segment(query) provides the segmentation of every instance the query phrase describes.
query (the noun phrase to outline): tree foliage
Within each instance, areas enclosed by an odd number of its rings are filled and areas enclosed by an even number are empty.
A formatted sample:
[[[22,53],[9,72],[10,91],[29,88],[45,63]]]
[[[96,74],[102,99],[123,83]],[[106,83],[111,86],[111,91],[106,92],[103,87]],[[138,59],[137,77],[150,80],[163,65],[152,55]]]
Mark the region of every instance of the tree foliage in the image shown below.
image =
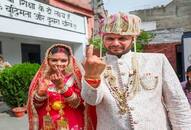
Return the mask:
[[[4,69],[1,73],[0,71],[0,91],[3,97],[3,99],[10,107],[14,107],[21,106],[25,105],[28,97],[28,92],[30,83],[33,77],[37,71],[40,65],[38,64],[24,63],[22,64],[17,64],[12,66],[12,67]]]

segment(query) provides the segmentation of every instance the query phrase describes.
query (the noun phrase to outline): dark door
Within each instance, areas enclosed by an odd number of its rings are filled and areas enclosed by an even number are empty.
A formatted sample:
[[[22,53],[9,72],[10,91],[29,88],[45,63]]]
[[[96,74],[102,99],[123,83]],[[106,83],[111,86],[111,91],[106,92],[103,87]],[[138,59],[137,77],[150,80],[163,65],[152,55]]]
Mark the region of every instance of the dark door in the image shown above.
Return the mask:
[[[183,56],[181,55],[183,55],[182,50],[182,43],[181,45],[177,45],[176,48],[176,61],[177,71],[177,75],[179,79],[181,82],[184,81],[184,73],[182,71],[183,65],[183,61],[182,63],[183,59],[182,60]]]
[[[32,44],[27,44],[23,43],[21,44],[22,58],[22,62],[37,63],[41,64],[39,63],[41,63],[40,56],[40,45]]]

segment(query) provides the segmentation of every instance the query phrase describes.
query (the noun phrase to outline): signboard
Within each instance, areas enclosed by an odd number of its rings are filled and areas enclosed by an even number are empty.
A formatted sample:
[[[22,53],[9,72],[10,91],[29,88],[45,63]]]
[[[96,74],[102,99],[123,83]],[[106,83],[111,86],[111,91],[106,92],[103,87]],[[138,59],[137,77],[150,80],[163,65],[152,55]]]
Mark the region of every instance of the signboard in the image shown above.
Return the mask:
[[[38,24],[51,27],[57,28],[61,29],[85,34],[85,18],[81,16],[71,13],[55,7],[33,0],[1,0],[0,5],[0,16],[20,20],[27,22]]]

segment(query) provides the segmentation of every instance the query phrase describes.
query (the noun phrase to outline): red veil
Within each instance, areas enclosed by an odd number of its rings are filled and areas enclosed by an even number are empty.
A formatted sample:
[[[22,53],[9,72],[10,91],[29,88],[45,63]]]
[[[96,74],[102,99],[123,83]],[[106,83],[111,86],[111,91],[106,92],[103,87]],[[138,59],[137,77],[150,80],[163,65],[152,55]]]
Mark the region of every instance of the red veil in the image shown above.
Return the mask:
[[[33,98],[38,85],[37,84],[39,79],[44,76],[45,71],[46,71],[48,66],[47,63],[48,54],[49,54],[51,48],[58,46],[60,46],[68,49],[71,55],[70,58],[70,63],[69,63],[71,67],[72,73],[73,73],[78,84],[79,88],[81,88],[81,82],[82,74],[80,70],[79,64],[77,64],[76,60],[73,55],[71,48],[71,47],[68,46],[63,44],[54,44],[48,49],[46,53],[44,62],[41,65],[39,69],[33,79],[31,83],[29,88],[28,99],[27,107],[28,111],[29,126],[29,130],[39,130],[38,126],[39,126],[38,122],[39,124],[38,116],[37,112],[33,104]],[[85,130],[96,130],[96,118],[95,107],[91,106],[87,104],[85,104],[84,116],[85,124]]]

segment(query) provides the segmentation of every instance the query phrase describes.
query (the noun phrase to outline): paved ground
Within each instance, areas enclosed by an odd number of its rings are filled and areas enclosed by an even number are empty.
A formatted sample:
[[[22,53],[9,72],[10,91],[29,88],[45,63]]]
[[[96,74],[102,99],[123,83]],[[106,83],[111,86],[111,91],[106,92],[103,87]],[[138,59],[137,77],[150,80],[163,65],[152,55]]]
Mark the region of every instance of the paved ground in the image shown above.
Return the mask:
[[[0,102],[0,130],[28,130],[28,124],[27,115],[26,113],[24,117],[17,118],[13,116],[12,112],[11,112],[9,107],[3,102]]]

